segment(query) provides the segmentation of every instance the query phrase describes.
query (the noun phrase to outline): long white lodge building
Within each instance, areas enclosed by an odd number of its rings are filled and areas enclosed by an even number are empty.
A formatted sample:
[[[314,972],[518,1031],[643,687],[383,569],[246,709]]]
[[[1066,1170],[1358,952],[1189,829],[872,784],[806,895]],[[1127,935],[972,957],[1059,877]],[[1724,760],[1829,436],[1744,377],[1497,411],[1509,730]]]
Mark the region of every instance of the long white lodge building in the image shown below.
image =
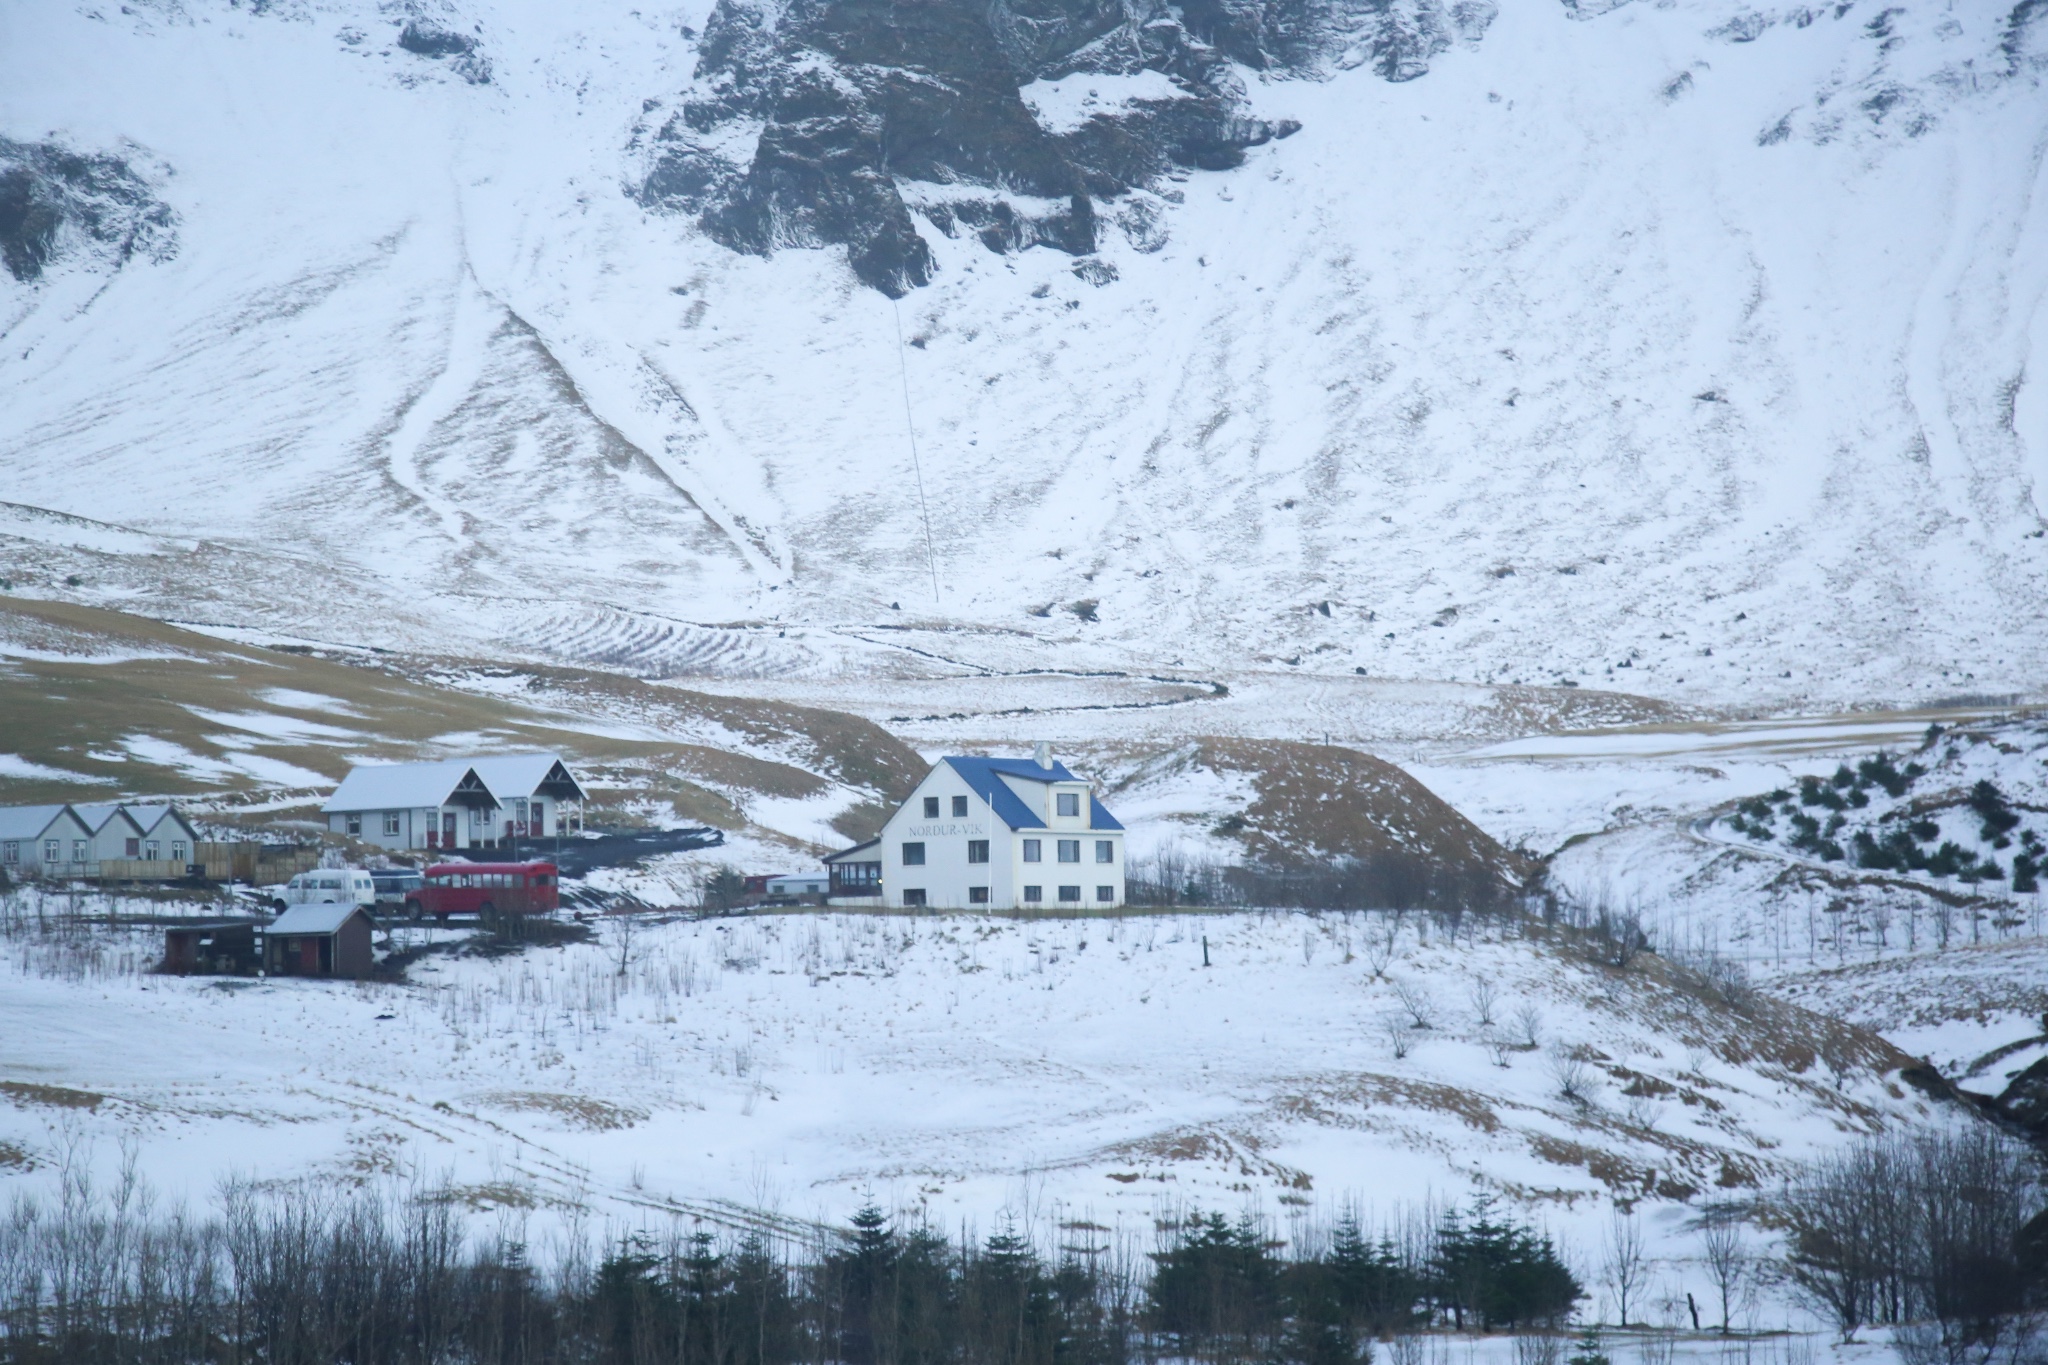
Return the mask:
[[[896,908],[997,909],[1072,909],[1121,907],[1125,896],[1124,829],[1094,797],[1089,784],[1073,775],[1040,744],[1036,759],[943,758],[888,820],[878,838],[827,857],[831,901]]]

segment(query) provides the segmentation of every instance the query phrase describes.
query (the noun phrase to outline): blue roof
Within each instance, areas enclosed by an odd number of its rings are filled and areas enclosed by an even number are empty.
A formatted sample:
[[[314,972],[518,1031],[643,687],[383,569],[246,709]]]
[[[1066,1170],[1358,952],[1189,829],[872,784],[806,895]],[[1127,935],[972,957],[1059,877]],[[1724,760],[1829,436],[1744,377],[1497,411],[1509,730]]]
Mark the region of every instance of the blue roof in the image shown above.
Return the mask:
[[[996,759],[965,757],[948,757],[942,761],[952,767],[1011,829],[1040,829],[1048,826],[999,778],[998,774],[1041,783],[1081,781],[1057,761],[1048,769],[1029,759]],[[1090,828],[1120,830],[1124,828],[1090,794]]]

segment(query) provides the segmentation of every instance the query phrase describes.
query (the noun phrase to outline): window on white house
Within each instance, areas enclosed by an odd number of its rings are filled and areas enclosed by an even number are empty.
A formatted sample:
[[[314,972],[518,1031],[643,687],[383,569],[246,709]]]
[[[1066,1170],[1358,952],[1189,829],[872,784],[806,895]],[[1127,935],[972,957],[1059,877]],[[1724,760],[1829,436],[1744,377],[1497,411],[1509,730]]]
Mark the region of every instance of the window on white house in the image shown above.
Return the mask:
[[[1063,817],[1074,817],[1079,815],[1079,794],[1072,792],[1062,792],[1056,794],[1057,814]]]
[[[397,837],[401,831],[401,820],[399,812],[384,812],[382,822],[383,834],[387,837]]]
[[[1027,903],[1037,903],[1043,901],[1043,890],[1041,885],[1026,885],[1021,888],[1022,892],[1022,900]]]
[[[160,859],[160,841],[154,840],[146,840],[144,848],[144,859],[150,861],[156,861]]]
[[[187,860],[187,847],[184,841],[178,840],[171,843],[171,857],[174,862],[183,863]]]
[[[990,889],[986,886],[971,886],[969,890],[969,904],[988,904],[990,899]]]
[[[1078,863],[1080,859],[1080,840],[1057,840],[1057,853],[1058,861],[1062,863]]]
[[[73,841],[73,862],[85,863],[89,856],[89,840],[78,839]]]
[[[1099,864],[1109,864],[1114,862],[1114,842],[1110,840],[1097,840],[1095,846],[1095,861]]]
[[[137,838],[129,838],[124,841],[124,856],[131,859],[140,858],[140,848],[141,840]]]
[[[1042,842],[1037,839],[1024,839],[1022,843],[1022,860],[1027,863],[1037,863],[1042,861]]]
[[[940,801],[936,796],[923,798],[923,813],[925,818],[937,818],[940,813]]]
[[[1115,891],[1113,885],[1097,885],[1096,890],[1096,900],[1101,903],[1112,903],[1115,898]]]
[[[924,907],[927,903],[926,891],[921,888],[913,888],[903,891],[903,904],[907,907]]]
[[[7,841],[0,845],[0,862],[9,865],[18,865],[20,856],[20,846],[19,841]]]
[[[47,863],[56,863],[61,861],[61,841],[56,839],[46,839],[43,843],[43,861]]]
[[[1082,888],[1078,885],[1061,885],[1058,889],[1058,901],[1065,903],[1077,903],[1081,901]]]
[[[968,797],[960,795],[956,795],[951,798],[951,813],[953,817],[959,818],[968,816]]]
[[[925,850],[925,844],[921,842],[906,842],[901,845],[901,860],[903,866],[922,866],[926,863]]]
[[[358,814],[350,814],[345,817],[345,831],[348,836],[359,837],[362,832],[362,816]]]
[[[987,864],[990,860],[990,842],[986,840],[969,840],[967,847],[967,861],[971,864]]]

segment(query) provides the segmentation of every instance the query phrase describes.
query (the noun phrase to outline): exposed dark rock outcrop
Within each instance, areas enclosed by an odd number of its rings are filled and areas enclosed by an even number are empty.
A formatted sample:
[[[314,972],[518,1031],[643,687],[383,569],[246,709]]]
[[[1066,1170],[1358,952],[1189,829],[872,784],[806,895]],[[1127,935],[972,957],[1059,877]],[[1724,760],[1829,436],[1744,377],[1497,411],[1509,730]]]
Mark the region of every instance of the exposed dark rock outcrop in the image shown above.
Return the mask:
[[[421,57],[446,62],[450,69],[472,84],[487,84],[490,80],[490,64],[482,52],[477,38],[471,34],[429,19],[413,17],[403,25],[397,41],[399,48]]]
[[[858,277],[893,297],[929,280],[934,261],[915,217],[950,236],[970,233],[995,252],[1045,245],[1079,256],[1095,251],[1106,220],[1098,205],[1182,170],[1230,170],[1250,148],[1293,132],[1296,125],[1249,116],[1240,70],[1315,76],[1343,66],[1367,65],[1392,80],[1412,79],[1457,36],[1476,41],[1495,13],[1488,0],[1213,0],[1172,7],[1157,0],[719,0],[702,35],[694,84],[666,115],[654,100],[635,139],[644,170],[632,193],[652,210],[694,215],[710,236],[736,250],[764,255],[780,247],[845,245]],[[1075,120],[1040,119],[1024,87],[1089,76],[1144,79]],[[1157,247],[1157,216],[1140,213],[1117,218]],[[943,188],[938,194],[904,193],[916,183]]]
[[[47,268],[71,256],[95,256],[114,269],[136,256],[161,261],[176,252],[176,216],[134,164],[141,156],[133,149],[122,155],[77,152],[53,143],[19,143],[0,137],[0,260],[15,280],[26,283],[40,279]]]

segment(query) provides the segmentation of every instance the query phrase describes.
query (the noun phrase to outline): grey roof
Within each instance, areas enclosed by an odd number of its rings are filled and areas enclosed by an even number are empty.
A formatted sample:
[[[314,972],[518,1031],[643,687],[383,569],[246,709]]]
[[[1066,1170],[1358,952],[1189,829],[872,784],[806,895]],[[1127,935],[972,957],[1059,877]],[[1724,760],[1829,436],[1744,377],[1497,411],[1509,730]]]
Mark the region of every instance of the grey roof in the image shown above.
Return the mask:
[[[387,765],[361,765],[354,767],[322,808],[325,813],[415,809],[442,806],[465,779],[475,773],[475,765],[463,759]],[[490,789],[479,773],[477,779]]]
[[[291,907],[269,925],[266,932],[273,935],[317,935],[334,933],[351,917],[364,911],[354,902],[309,904]]]
[[[174,819],[189,832],[195,832],[190,822],[176,806],[168,803],[124,803],[123,808],[144,832],[153,829],[167,818]]]
[[[512,797],[530,797],[536,794],[549,795],[543,788],[565,784],[575,792],[573,798],[580,801],[589,799],[557,754],[549,753],[518,753],[471,759],[471,766],[495,796],[502,800]]]
[[[95,835],[101,832],[109,821],[118,816],[126,818],[140,833],[145,827],[135,813],[124,803],[102,803],[74,804],[71,808]]]
[[[64,804],[0,808],[0,839],[30,839],[40,836],[68,812],[75,813],[71,807]]]

